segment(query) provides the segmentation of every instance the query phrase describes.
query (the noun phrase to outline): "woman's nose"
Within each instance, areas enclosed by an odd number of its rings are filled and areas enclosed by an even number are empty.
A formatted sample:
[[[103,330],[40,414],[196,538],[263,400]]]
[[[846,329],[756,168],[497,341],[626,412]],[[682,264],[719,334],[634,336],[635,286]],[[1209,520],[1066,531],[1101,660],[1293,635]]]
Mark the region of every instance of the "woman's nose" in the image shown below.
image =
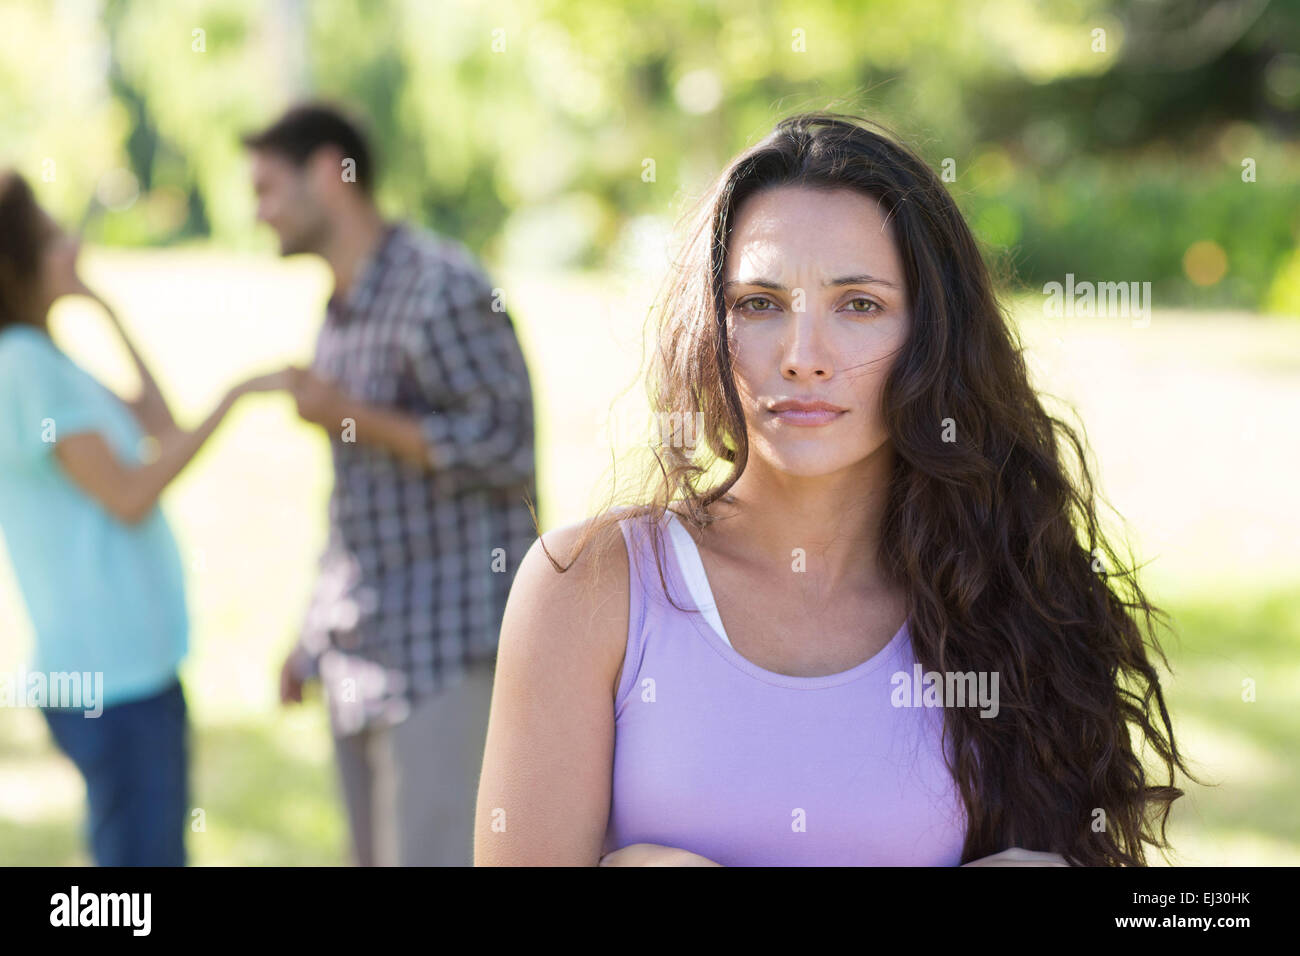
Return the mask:
[[[821,327],[821,319],[810,311],[794,315],[790,337],[783,358],[782,375],[787,378],[822,379],[829,378],[833,373],[833,365],[825,345]]]

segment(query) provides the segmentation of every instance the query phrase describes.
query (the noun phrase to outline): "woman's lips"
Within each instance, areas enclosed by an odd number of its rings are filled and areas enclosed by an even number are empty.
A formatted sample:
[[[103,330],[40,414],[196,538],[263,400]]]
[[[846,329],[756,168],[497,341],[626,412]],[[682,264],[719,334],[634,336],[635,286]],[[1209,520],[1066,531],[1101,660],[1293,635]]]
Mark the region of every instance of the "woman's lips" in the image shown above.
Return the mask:
[[[788,409],[771,412],[777,420],[787,424],[808,427],[818,427],[829,423],[846,413],[843,411],[836,411],[820,409],[811,410]]]

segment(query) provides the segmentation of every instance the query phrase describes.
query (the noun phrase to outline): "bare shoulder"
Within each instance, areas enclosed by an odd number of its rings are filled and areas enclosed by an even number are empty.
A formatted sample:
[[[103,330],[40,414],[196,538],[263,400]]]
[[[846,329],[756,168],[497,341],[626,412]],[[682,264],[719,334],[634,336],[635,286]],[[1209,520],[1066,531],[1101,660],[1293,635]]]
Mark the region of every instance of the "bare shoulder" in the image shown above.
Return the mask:
[[[588,519],[548,531],[533,543],[521,563],[512,586],[501,636],[501,653],[523,650],[527,656],[543,653],[551,662],[587,668],[598,666],[602,684],[610,688],[612,700],[625,651],[629,619],[629,565],[625,541],[616,521],[596,527],[576,557],[574,553],[592,519]],[[551,558],[567,569],[558,571]]]
[[[475,865],[596,865],[601,855],[610,806],[615,733],[613,690],[624,652],[628,618],[627,561],[618,523],[597,524],[587,536],[588,521],[549,531],[532,544],[516,573],[502,623],[489,722],[476,807]]]

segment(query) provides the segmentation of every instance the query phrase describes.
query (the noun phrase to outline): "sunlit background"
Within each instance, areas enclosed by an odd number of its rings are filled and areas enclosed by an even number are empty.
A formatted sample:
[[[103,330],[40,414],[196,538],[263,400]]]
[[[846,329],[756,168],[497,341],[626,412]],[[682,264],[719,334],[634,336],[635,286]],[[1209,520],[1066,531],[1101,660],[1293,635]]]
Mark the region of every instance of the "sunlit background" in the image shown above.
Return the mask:
[[[828,108],[867,114],[894,129],[946,178],[1001,276],[1041,389],[1079,413],[1100,464],[1101,487],[1147,566],[1149,590],[1174,616],[1168,683],[1179,743],[1208,782],[1177,803],[1170,832],[1180,863],[1300,864],[1300,659],[1300,426],[1300,3],[1257,0],[1033,3],[1026,0],[873,2],[404,2],[3,0],[0,6],[0,164],[18,167],[51,212],[85,234],[84,275],[116,307],[183,422],[196,423],[240,377],[310,355],[330,280],[314,259],[279,260],[271,233],[257,228],[240,137],[304,95],[332,97],[365,116],[379,151],[383,210],[458,237],[481,255],[517,324],[536,387],[543,527],[573,522],[606,500],[613,456],[636,442],[646,415],[637,379],[646,314],[672,252],[675,221],[729,158],[795,109]],[[196,722],[193,805],[205,813],[188,846],[196,864],[337,864],[347,857],[321,701],[282,711],[275,696],[279,663],[294,637],[323,540],[331,471],[324,437],[299,422],[287,397],[247,398],[163,499],[187,564],[193,650],[182,672]],[[0,863],[82,863],[82,783],[31,710],[0,710]],[[135,387],[126,357],[103,317],[83,300],[56,306],[55,337],[85,367],[126,394]],[[1075,280],[1152,283],[1151,322],[1045,314],[1043,286]],[[0,548],[0,670],[14,671],[27,657],[32,635],[4,550]]]

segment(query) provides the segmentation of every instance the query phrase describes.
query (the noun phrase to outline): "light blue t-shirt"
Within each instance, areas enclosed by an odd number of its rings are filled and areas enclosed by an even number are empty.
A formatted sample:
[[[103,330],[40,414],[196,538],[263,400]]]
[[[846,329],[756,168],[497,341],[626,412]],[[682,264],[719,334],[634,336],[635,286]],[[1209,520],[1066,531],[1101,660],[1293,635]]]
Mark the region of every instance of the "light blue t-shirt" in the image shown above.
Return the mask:
[[[187,649],[188,623],[182,565],[172,532],[158,506],[135,526],[119,520],[72,482],[53,453],[55,442],[75,433],[97,431],[124,463],[140,464],[143,431],[124,403],[56,347],[44,331],[33,326],[12,325],[0,331],[0,527],[35,633],[35,653],[28,672],[103,673],[102,706],[110,706],[156,694],[172,682]]]

